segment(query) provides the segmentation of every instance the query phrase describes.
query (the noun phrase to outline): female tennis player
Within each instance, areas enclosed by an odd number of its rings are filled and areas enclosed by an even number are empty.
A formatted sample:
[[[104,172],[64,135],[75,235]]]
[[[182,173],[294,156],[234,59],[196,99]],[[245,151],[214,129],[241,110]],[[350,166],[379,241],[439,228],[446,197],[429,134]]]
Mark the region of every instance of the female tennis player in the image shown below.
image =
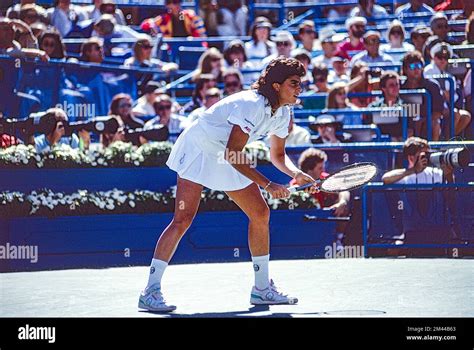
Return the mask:
[[[290,118],[290,105],[297,103],[301,88],[301,78],[305,76],[305,69],[299,61],[290,58],[278,57],[270,63],[250,90],[234,94],[220,101],[207,110],[203,116],[188,127],[178,138],[166,164],[178,174],[175,211],[172,221],[159,238],[151,265],[148,283],[139,298],[139,308],[152,311],[165,312],[174,311],[176,307],[165,302],[161,290],[161,280],[164,272],[177,247],[178,243],[193,221],[199,205],[203,186],[216,190],[223,190],[245,213],[249,219],[249,228],[248,237],[255,276],[255,284],[251,290],[250,304],[296,304],[298,299],[280,293],[269,276],[269,208],[261,193],[259,186],[271,194],[272,198],[284,198],[290,196],[290,191],[283,185],[272,182],[252,166],[242,151],[245,145],[270,134],[271,144],[270,151],[272,163],[282,172],[292,177],[298,185],[314,183],[314,179],[299,170],[285,153],[285,139],[288,134]],[[318,189],[314,186],[307,188],[311,193]]]

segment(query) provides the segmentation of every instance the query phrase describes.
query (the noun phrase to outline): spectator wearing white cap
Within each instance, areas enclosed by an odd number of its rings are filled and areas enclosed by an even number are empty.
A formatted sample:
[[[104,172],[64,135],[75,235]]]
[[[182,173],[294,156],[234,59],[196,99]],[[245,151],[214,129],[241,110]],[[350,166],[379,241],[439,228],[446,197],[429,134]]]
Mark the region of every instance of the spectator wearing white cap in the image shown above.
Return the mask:
[[[391,23],[389,28],[387,32],[387,36],[388,42],[380,46],[380,51],[384,52],[389,50],[400,49],[407,51],[407,52],[416,50],[412,44],[405,42],[406,37],[406,33],[403,23],[396,19],[391,22]]]
[[[291,58],[291,53],[296,47],[296,43],[294,39],[292,34],[288,31],[280,31],[271,39],[275,43],[277,47],[277,53],[269,56],[265,58],[262,62],[262,66],[265,67],[274,59],[280,56],[283,56],[287,58]]]
[[[350,80],[348,69],[348,60],[343,57],[338,51],[332,59],[332,66],[333,70],[329,71],[328,82],[331,86],[335,83],[340,82],[348,83]]]
[[[471,119],[471,114],[467,111],[463,109],[464,105],[464,100],[462,94],[462,90],[454,91],[454,106],[449,106],[448,103],[450,100],[450,88],[449,81],[445,79],[444,83],[434,79],[432,80],[437,83],[441,90],[445,99],[445,113],[443,113],[446,119],[450,117],[449,109],[454,107],[455,122],[454,120],[455,128],[455,135],[459,135],[467,126]],[[435,45],[431,48],[430,53],[432,60],[424,69],[424,76],[430,79],[430,76],[442,74],[452,77],[454,76],[447,72],[449,58],[453,57],[453,48],[448,44],[443,42]]]
[[[94,5],[89,5],[84,7],[86,13],[89,19],[95,21],[100,18],[101,14],[111,14],[115,17],[117,24],[122,25],[127,25],[124,15],[121,9],[118,8],[113,0],[93,0]]]
[[[400,17],[408,14],[423,13],[429,13],[434,14],[435,12],[432,7],[429,6],[424,3],[424,1],[420,0],[410,0],[410,1],[396,9],[395,14]]]
[[[433,35],[433,34],[430,28],[424,25],[416,25],[412,30],[410,34],[411,41],[417,51],[423,53],[423,49],[426,42],[429,37]]]
[[[316,39],[316,35],[315,26],[314,22],[310,20],[305,20],[300,24],[298,34],[298,38],[301,43],[297,47],[304,49],[310,53],[314,51],[321,50],[320,42]]]
[[[368,64],[375,63],[384,63],[393,64],[395,63],[392,57],[384,53],[380,52],[380,42],[381,34],[376,31],[368,31],[364,36],[364,42],[366,47],[365,51],[359,53],[352,58],[351,62],[351,66],[360,61],[364,62]]]
[[[448,17],[442,12],[437,12],[432,16],[430,20],[430,24],[431,30],[432,30],[434,35],[438,36],[442,41],[450,44],[454,44],[456,43],[448,38],[448,34],[450,31],[450,27],[448,21]]]
[[[319,36],[323,52],[322,54],[316,57],[312,61],[312,65],[314,66],[321,63],[325,64],[327,67],[332,65],[332,59],[337,49],[337,45],[344,39],[344,34],[336,34],[335,30],[329,29],[330,30],[325,30],[321,30]]]
[[[363,37],[365,33],[366,29],[367,21],[364,17],[351,17],[346,20],[345,25],[347,31],[349,36],[347,40],[339,44],[338,49],[343,55],[347,59],[351,60],[351,53],[358,52],[365,50],[365,45],[363,41]]]
[[[358,2],[359,4],[350,11],[350,17],[359,16],[369,18],[376,18],[388,16],[388,14],[385,8],[379,5],[375,4],[376,0],[359,0]]]
[[[324,114],[317,117],[315,121],[310,124],[311,129],[318,132],[318,136],[312,139],[312,143],[317,144],[333,144],[349,142],[351,141],[352,135],[345,133],[336,133],[342,126],[340,122],[337,122],[334,116],[328,114]]]

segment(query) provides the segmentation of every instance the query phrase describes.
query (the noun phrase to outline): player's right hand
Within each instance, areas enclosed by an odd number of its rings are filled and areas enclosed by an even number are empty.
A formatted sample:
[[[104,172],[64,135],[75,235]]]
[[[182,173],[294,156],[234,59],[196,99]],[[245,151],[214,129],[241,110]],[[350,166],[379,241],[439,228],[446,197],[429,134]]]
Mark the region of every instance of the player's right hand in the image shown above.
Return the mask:
[[[286,198],[290,196],[290,192],[287,188],[286,186],[275,183],[272,182],[266,189],[266,191],[273,197],[271,198],[277,199]]]

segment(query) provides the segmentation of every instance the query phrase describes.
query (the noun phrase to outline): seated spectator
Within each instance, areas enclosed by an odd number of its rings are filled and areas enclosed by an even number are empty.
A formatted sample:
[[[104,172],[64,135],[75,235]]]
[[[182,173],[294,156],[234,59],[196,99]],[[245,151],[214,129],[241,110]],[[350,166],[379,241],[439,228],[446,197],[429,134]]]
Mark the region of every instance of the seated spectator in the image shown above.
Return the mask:
[[[359,109],[351,103],[347,97],[347,84],[340,82],[334,84],[329,91],[328,95],[327,100],[326,108],[331,110],[338,109],[350,109],[356,111]],[[363,124],[362,115],[359,111],[359,113],[334,115],[336,121],[344,125],[359,125]]]
[[[301,80],[301,84],[303,89],[303,91],[308,91],[312,82],[312,76],[311,72],[309,68],[311,62],[311,58],[310,53],[309,53],[304,49],[297,49],[292,52],[293,59],[294,58],[303,64],[304,68],[305,68],[306,74]]]
[[[309,131],[307,129],[300,126],[295,123],[294,118],[293,116],[290,120],[289,129],[289,134],[286,139],[285,142],[285,146],[300,146],[304,145],[311,144],[311,135]]]
[[[403,59],[402,74],[406,76],[406,80],[400,87],[405,90],[412,89],[425,89],[431,95],[431,120],[427,120],[428,113],[427,106],[427,102],[425,96],[417,95],[406,95],[402,97],[403,101],[411,106],[419,106],[415,109],[420,111],[419,115],[411,116],[410,120],[413,121],[414,136],[426,137],[427,133],[427,123],[431,121],[432,129],[432,141],[438,141],[440,136],[440,122],[444,108],[443,97],[440,93],[440,89],[435,83],[430,80],[425,78],[423,73],[424,61],[420,51],[408,52]]]
[[[37,153],[44,153],[51,150],[53,146],[63,144],[68,145],[72,148],[75,149],[79,148],[79,138],[74,134],[70,137],[65,137],[65,129],[68,124],[68,118],[65,112],[59,108],[50,108],[41,116],[40,123],[42,134],[34,138],[34,142]]]
[[[451,20],[465,20],[469,18],[474,11],[474,4],[472,1],[464,0],[447,0],[440,4],[435,7],[435,11],[444,11],[454,9],[462,9],[462,13],[456,13],[451,16]]]
[[[384,17],[388,16],[388,14],[384,7],[379,5],[375,4],[376,0],[358,0],[358,6],[354,7],[351,11],[349,15],[351,17],[355,17],[357,16],[374,19],[372,18]]]
[[[309,20],[305,20],[299,25],[298,30],[298,38],[300,42],[297,48],[306,50],[307,52],[311,53],[315,51],[321,50],[321,46],[318,40],[316,40],[316,36],[315,25],[313,21]]]
[[[103,62],[104,58],[103,42],[99,38],[93,37],[86,40],[81,46],[80,58],[79,59],[80,61],[85,62],[100,64]]]
[[[14,19],[12,20],[5,18],[0,18],[0,54],[5,55],[12,57],[23,58],[38,58],[44,61],[48,61],[49,57],[44,51],[35,49],[23,48],[21,46],[18,42],[14,40],[16,31],[18,28],[24,26],[19,21]]]
[[[433,34],[430,28],[424,25],[416,25],[412,30],[410,35],[411,41],[413,44],[416,50],[422,53],[423,53],[423,49],[426,42],[429,37],[433,35]]]
[[[136,104],[132,110],[133,114],[138,117],[142,117],[146,116],[147,117],[156,115],[155,110],[153,105],[156,99],[162,91],[162,86],[158,82],[154,81],[149,81],[143,90],[144,94],[138,99]]]
[[[438,37],[439,36],[433,35],[429,37],[428,37],[423,48],[422,54],[426,65],[430,64],[432,59],[431,54],[431,50],[436,44],[444,42]]]
[[[428,156],[429,146],[427,140],[417,137],[410,137],[405,141],[403,148],[403,153],[408,161],[408,168],[391,170],[383,175],[382,180],[385,184],[429,184],[449,182],[453,184],[454,180],[453,170],[450,166],[446,166],[441,169],[435,168],[428,166],[429,154]]]
[[[20,0],[19,3],[14,4],[13,6],[9,7],[6,13],[6,17],[10,19],[20,19],[20,16],[21,8],[26,5],[32,5],[35,7],[35,11],[38,16],[37,20],[42,22],[44,23],[48,23],[47,19],[46,10],[42,7],[38,5],[37,5],[35,0]]]
[[[350,81],[348,85],[348,93],[369,93],[373,91],[378,89],[378,82],[370,79],[371,74],[366,63],[359,61],[354,64],[351,70]],[[351,97],[350,100],[352,104],[360,108],[367,107],[370,103],[374,101],[374,97]]]
[[[135,43],[133,47],[133,56],[128,58],[124,62],[124,67],[156,68],[160,71],[167,72],[179,69],[178,66],[175,62],[164,62],[156,58],[152,57],[152,52],[153,46],[151,42],[151,38],[142,35]]]
[[[313,83],[310,87],[310,90],[304,93],[304,96],[312,96],[312,98],[305,98],[303,101],[303,105],[305,109],[314,109],[321,110],[325,108],[326,101],[326,97],[325,93],[329,92],[328,80],[328,76],[329,72],[327,67],[322,63],[313,66],[312,73]],[[316,97],[311,95],[319,94]]]
[[[224,71],[223,77],[224,87],[224,96],[228,96],[241,91],[243,90],[243,77],[239,70],[238,70],[234,68],[229,68]]]
[[[15,35],[14,40],[20,44],[23,49],[33,49],[38,50],[38,40],[34,35],[29,25],[20,19],[15,19],[13,20],[15,28]]]
[[[183,129],[189,125],[189,121],[186,117],[178,115],[172,113],[172,102],[171,98],[167,95],[163,94],[158,97],[154,103],[155,112],[157,115],[156,117],[150,120],[145,124],[144,129],[150,128],[158,124],[167,126],[170,134],[174,134],[175,135],[170,135],[169,140],[173,142],[177,139],[178,135]]]
[[[54,0],[54,7],[47,9],[47,15],[48,21],[58,30],[63,38],[68,36],[67,35],[74,30],[78,22],[86,20],[87,16],[84,12],[80,6],[72,5],[70,0]]]
[[[445,108],[446,110],[444,116],[449,119],[450,114],[448,111],[449,108],[454,108],[455,122],[455,135],[460,135],[463,130],[467,127],[471,119],[471,114],[463,108],[464,103],[461,88],[454,92],[454,106],[449,106],[450,96],[450,86],[448,81],[440,82],[436,79],[432,79],[440,88],[443,94],[445,102]],[[424,68],[424,75],[429,78],[430,76],[442,74],[454,77],[449,73],[447,71],[449,59],[452,57],[453,53],[452,47],[448,44],[444,43],[439,43],[432,48],[430,52],[432,58],[432,62]]]
[[[326,179],[329,175],[325,170],[325,164],[327,160],[327,155],[324,151],[313,148],[308,148],[299,156],[298,165],[301,170],[313,178],[322,180]],[[337,194],[333,193],[321,192],[313,194],[320,208],[328,208],[334,210],[334,216],[338,217],[349,216],[350,191],[344,191]],[[337,223],[336,230],[336,249],[343,249],[344,232],[348,223]],[[294,185],[296,184],[293,179],[290,185]]]
[[[222,95],[221,91],[217,88],[211,88],[205,92],[205,98],[204,96],[203,106],[196,109],[190,113],[187,119],[189,124],[191,123],[195,120],[201,118],[205,111],[208,109],[220,100],[222,99]]]
[[[367,20],[363,17],[349,17],[345,23],[346,30],[348,31],[348,39],[340,43],[337,49],[346,59],[351,60],[352,55],[354,52],[358,52],[362,51],[366,49],[363,39],[366,30]]]
[[[333,70],[329,74],[328,79],[328,83],[331,85],[335,83],[342,82],[347,83],[350,81],[348,69],[348,61],[341,53],[337,52],[332,59],[332,66]]]
[[[38,12],[38,6],[34,4],[25,4],[20,8],[19,19],[26,23],[29,26],[41,20],[40,14]]]
[[[195,88],[192,94],[192,100],[183,107],[182,112],[186,114],[190,113],[194,110],[202,106],[203,106],[204,96],[205,92],[211,88],[216,87],[216,80],[212,74],[201,74],[195,82]]]
[[[466,33],[466,40],[462,43],[465,45],[470,45],[474,44],[474,14],[473,14],[469,17],[468,22],[468,24],[467,22],[465,31]]]
[[[246,55],[249,60],[256,65],[257,68],[262,68],[262,59],[263,59],[276,53],[277,52],[275,43],[270,40],[270,36],[272,25],[267,18],[263,17],[257,17],[251,28],[250,33],[252,39],[245,43]]]
[[[248,18],[248,10],[246,6],[242,3],[242,0],[218,0],[218,4],[219,8],[217,12],[217,31],[219,36],[245,36],[246,34]]]
[[[103,14],[108,14],[113,15],[115,19],[117,24],[122,25],[127,25],[124,15],[121,9],[118,8],[113,0],[94,0],[94,5],[85,6],[85,12],[88,19],[95,21],[99,19]]]
[[[48,28],[44,23],[40,22],[34,22],[30,27],[36,39],[37,39],[38,41],[42,34],[48,30]]]
[[[109,39],[140,39],[144,36],[127,26],[122,25],[118,25],[116,21],[114,16],[109,14],[103,14],[94,22],[93,31],[91,36],[94,36],[108,40]],[[128,49],[128,44],[111,44],[111,48],[106,51],[110,51],[116,47],[120,47],[124,49]]]
[[[214,36],[218,36],[217,29],[217,12],[219,8],[217,0],[199,0],[199,11],[198,15],[203,19],[206,30],[207,31],[207,35],[212,37]]]
[[[337,132],[341,127],[341,123],[337,122],[334,116],[327,114],[323,114],[318,116],[315,121],[310,124],[311,129],[318,132],[318,136],[311,140],[313,144],[334,144],[350,142],[353,135],[343,132]]]
[[[430,26],[432,31],[434,35],[438,36],[441,41],[451,44],[455,44],[457,43],[450,39],[449,40],[448,36],[450,29],[448,21],[448,17],[442,12],[437,12],[431,17],[430,22]]]
[[[391,23],[387,33],[388,43],[381,45],[380,48],[381,52],[385,52],[391,50],[398,49],[398,50],[402,49],[408,52],[412,51],[415,49],[413,45],[406,42],[405,43],[406,35],[405,29],[402,23],[398,20],[393,20]]]
[[[400,17],[403,18],[403,16],[408,14],[423,13],[429,13],[434,14],[435,12],[432,7],[431,7],[424,3],[424,1],[420,0],[410,0],[410,1],[396,9],[395,14]]]
[[[383,93],[382,97],[371,103],[368,107],[373,108],[379,108],[383,109],[386,108],[403,107],[403,102],[401,99],[399,94],[400,90],[400,77],[395,71],[385,71],[380,78],[380,87]],[[404,118],[403,112],[393,111],[383,111],[381,112],[372,113],[372,120],[380,129],[383,134],[386,134],[391,136],[392,141],[402,141],[402,118]],[[408,135],[411,136],[412,131],[408,129]]]
[[[196,81],[200,76],[204,74],[208,74],[212,75],[217,82],[222,82],[222,75],[224,70],[223,59],[224,58],[222,54],[218,49],[213,47],[209,49],[201,55],[196,69],[193,76],[193,81]]]
[[[325,30],[321,30],[319,35],[323,52],[324,53],[320,55],[315,57],[312,61],[313,66],[317,64],[322,63],[329,67],[332,65],[332,59],[337,51],[337,47],[339,43],[343,40],[344,36],[342,34],[338,34],[332,29],[327,29]]]
[[[241,71],[244,79],[244,84],[250,85],[258,79],[259,73],[246,73],[241,70],[255,70],[254,64],[247,60],[244,43],[240,40],[232,40],[224,51],[224,55],[225,63],[227,67],[232,67]]]
[[[119,93],[112,98],[108,115],[115,115],[119,116],[122,120],[126,129],[133,129],[140,128],[144,126],[144,122],[140,119],[135,116],[132,110],[132,99],[130,95],[123,93]]]
[[[167,9],[167,12],[154,18],[145,19],[141,25],[141,29],[155,36],[160,32],[165,38],[176,37],[206,37],[206,31],[203,20],[192,10],[188,9],[181,9],[181,0],[165,0],[165,4]]]
[[[52,28],[42,34],[39,40],[39,48],[45,52],[50,58],[60,60],[66,60],[66,50],[65,46],[62,42],[59,32],[56,29]]]
[[[360,61],[368,64],[375,63],[384,63],[393,64],[395,63],[392,57],[380,51],[380,42],[381,36],[379,32],[375,31],[368,31],[364,36],[364,41],[366,48],[366,50],[359,53],[354,56],[351,61],[351,66]]]
[[[277,53],[271,55],[262,60],[262,66],[265,67],[274,59],[280,56],[283,56],[290,59],[292,50],[294,50],[296,46],[296,43],[294,39],[292,34],[288,31],[278,31],[272,39],[276,44],[277,49]]]

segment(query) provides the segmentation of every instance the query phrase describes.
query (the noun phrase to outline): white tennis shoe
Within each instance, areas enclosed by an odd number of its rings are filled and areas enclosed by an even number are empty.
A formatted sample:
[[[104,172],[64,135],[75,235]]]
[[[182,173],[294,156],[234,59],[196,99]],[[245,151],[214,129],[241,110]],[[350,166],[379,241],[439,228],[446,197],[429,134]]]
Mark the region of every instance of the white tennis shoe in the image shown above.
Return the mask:
[[[250,303],[254,305],[261,305],[284,304],[297,304],[298,299],[294,297],[290,297],[278,291],[273,281],[274,280],[270,280],[270,284],[266,289],[260,290],[254,286],[251,292]]]
[[[160,286],[157,283],[145,289],[140,295],[138,306],[139,308],[144,309],[151,311],[158,312],[171,312],[175,310],[177,306],[171,305],[167,305],[163,297]]]

